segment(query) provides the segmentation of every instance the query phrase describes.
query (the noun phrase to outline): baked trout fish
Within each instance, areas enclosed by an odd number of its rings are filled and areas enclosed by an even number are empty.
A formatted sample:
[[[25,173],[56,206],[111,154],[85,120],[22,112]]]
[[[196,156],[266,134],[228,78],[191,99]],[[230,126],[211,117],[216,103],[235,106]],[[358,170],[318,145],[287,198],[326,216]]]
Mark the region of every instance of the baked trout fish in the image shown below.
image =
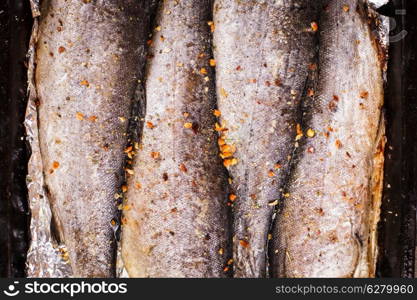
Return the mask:
[[[317,5],[315,1],[300,0],[286,1],[239,1],[217,0],[214,5],[214,51],[216,62],[216,71],[218,106],[221,113],[219,128],[222,142],[226,145],[221,147],[224,166],[228,167],[231,180],[234,222],[233,229],[233,252],[235,277],[265,277],[267,273],[267,244],[274,208],[281,194],[281,190],[289,172],[288,168],[295,146],[295,141],[300,130],[297,126],[300,115],[300,100],[308,95],[308,80],[315,52],[315,39]]]
[[[228,269],[226,261],[230,259],[228,242],[229,236],[227,197],[227,180],[226,171],[222,164],[217,145],[217,134],[215,130],[216,116],[216,100],[214,88],[213,63],[211,52],[211,32],[208,23],[211,19],[211,1],[192,0],[188,1],[162,1],[155,26],[146,75],[146,111],[142,138],[139,145],[132,151],[136,153],[128,181],[128,188],[122,221],[122,244],[121,248],[124,265],[130,277],[224,277]]]
[[[365,1],[356,0],[323,1],[319,26],[320,34],[317,90],[314,97],[305,104],[306,110],[303,118],[302,127],[304,137],[300,141],[303,145],[297,152],[292,173],[277,217],[271,252],[272,276],[283,277],[373,277],[375,273],[376,245],[376,225],[378,221],[381,196],[384,143],[385,145],[384,126],[381,109],[383,102],[383,72],[385,55],[379,40],[374,36],[377,20]]]
[[[147,27],[146,1],[127,0],[121,1],[73,1],[47,0],[42,2],[36,57],[36,89],[38,97],[39,141],[42,159],[46,194],[50,202],[53,214],[53,225],[57,240],[67,247],[73,277],[110,277],[115,275],[115,238],[111,222],[116,217],[117,207],[114,199],[123,179],[124,153],[128,120],[130,116],[132,99],[145,61],[145,47],[148,36]]]

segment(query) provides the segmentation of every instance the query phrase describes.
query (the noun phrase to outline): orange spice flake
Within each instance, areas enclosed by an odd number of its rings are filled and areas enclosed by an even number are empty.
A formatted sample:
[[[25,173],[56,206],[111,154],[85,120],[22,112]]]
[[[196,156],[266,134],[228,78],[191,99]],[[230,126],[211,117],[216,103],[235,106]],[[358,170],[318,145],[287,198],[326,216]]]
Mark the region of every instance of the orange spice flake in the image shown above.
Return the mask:
[[[227,131],[227,129],[221,126],[216,122],[215,124],[215,128],[214,129],[219,132]]]
[[[218,145],[221,146],[226,144],[225,140],[222,138],[218,138]]]
[[[221,112],[219,110],[215,109],[213,112],[213,113],[216,117],[220,117],[221,116]]]
[[[277,175],[271,170],[268,171],[268,176],[271,177],[273,177]]]
[[[335,142],[335,145],[339,150],[342,146],[342,144],[340,140],[338,138]]]
[[[234,202],[237,198],[238,197],[234,194],[229,194],[229,197],[228,197],[231,202]]]
[[[193,124],[189,122],[185,123],[184,123],[183,127],[184,125],[184,128],[189,129],[193,127]]]
[[[66,48],[65,50],[65,47],[61,46],[58,48],[58,53],[60,53],[60,54],[64,52],[65,52]]]
[[[201,74],[206,75],[208,74],[207,69],[205,68],[201,68],[200,71]]]
[[[151,154],[150,154],[153,159],[158,159],[160,157],[160,153],[158,152],[151,152]]]
[[[185,163],[184,165],[183,163],[179,165],[179,169],[183,172],[186,173],[188,170],[186,166],[185,167]]]
[[[146,121],[146,126],[151,129],[155,128],[154,124],[153,123],[148,121],[147,123]]]
[[[123,193],[126,193],[128,191],[128,187],[126,185],[122,185],[122,187],[121,188]]]
[[[92,122],[96,122],[97,120],[97,116],[91,116],[87,119]]]
[[[59,168],[60,164],[58,163],[60,162],[54,161],[52,165],[53,168],[55,169]]]
[[[232,145],[230,145],[224,144],[226,145],[222,145],[220,148],[222,152],[226,152],[227,154],[227,152],[234,153],[236,152],[236,147]]]
[[[350,8],[349,5],[343,5],[343,7],[342,7],[345,12],[349,12]]]
[[[277,162],[274,166],[275,169],[278,169],[282,168],[282,165],[278,163]]]
[[[315,32],[318,30],[318,26],[317,22],[313,22],[315,21],[311,22],[310,26],[311,26],[312,31]]]
[[[249,242],[245,240],[239,240],[239,244],[243,247],[246,248],[249,246]]]
[[[360,98],[363,99],[367,99],[369,95],[369,92],[365,91],[362,91],[360,94]]]
[[[84,114],[80,113],[82,112],[77,112],[76,114],[76,118],[81,121],[82,120],[84,119]]]
[[[88,87],[90,86],[88,85],[90,85],[88,80],[83,80],[80,82],[80,86],[81,85]]]
[[[135,182],[134,187],[137,189],[141,189],[141,184],[139,182]]]
[[[211,33],[212,31],[213,33],[215,29],[215,25],[213,21],[210,21],[206,23],[210,26]]]
[[[210,58],[209,63],[211,67],[215,67],[216,65],[216,60],[215,59],[211,59]]]
[[[232,166],[237,164],[238,162],[239,161],[235,158],[229,158],[227,159],[226,159],[223,161],[223,165],[226,167]]]
[[[313,97],[315,93],[313,89],[308,89],[307,94],[309,97]]]

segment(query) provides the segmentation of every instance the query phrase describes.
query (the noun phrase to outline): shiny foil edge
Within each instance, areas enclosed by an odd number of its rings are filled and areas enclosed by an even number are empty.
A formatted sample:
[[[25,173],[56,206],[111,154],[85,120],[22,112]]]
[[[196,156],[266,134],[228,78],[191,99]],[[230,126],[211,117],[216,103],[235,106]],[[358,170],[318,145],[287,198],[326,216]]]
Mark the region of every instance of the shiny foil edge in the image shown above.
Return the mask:
[[[31,212],[30,231],[31,240],[29,249],[27,254],[26,271],[27,277],[50,278],[62,278],[71,277],[72,271],[68,260],[68,256],[65,245],[59,245],[54,239],[51,232],[51,224],[52,214],[49,201],[44,189],[44,180],[42,158],[39,143],[38,121],[37,100],[37,94],[35,82],[35,65],[36,47],[38,36],[39,20],[35,18],[29,45],[28,56],[28,105],[26,111],[24,124],[26,130],[27,138],[31,151],[31,155],[29,159],[27,180],[29,208]],[[39,6],[32,10],[34,16],[39,16]],[[31,1],[31,4],[35,3],[38,5],[39,1]]]

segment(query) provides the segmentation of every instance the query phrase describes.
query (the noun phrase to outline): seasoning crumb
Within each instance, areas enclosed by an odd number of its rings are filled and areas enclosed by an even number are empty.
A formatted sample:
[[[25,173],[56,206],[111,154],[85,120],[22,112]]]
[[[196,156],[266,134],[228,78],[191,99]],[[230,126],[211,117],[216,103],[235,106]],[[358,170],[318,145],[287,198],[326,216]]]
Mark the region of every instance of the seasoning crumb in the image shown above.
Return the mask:
[[[88,85],[90,85],[88,80],[83,80],[80,82],[80,86],[81,85],[88,87],[90,86]]]
[[[210,26],[211,33],[212,31],[213,33],[215,29],[215,25],[213,21],[210,21],[206,23]]]
[[[229,197],[228,197],[231,202],[234,202],[237,198],[238,197],[234,194],[229,194]]]
[[[342,144],[340,140],[338,138],[335,142],[336,147],[339,149],[342,147]]]
[[[181,163],[183,164],[180,164],[179,168],[182,172],[186,173],[188,170],[186,166],[184,165],[186,164]]]
[[[203,67],[203,68],[200,69],[200,73],[204,75],[207,75],[208,74],[207,69]]]
[[[343,5],[343,9],[345,12],[349,12],[350,8],[348,5]]]
[[[60,53],[60,54],[64,52],[65,52],[66,48],[65,50],[65,47],[61,46],[58,48],[58,53]]]
[[[58,163],[60,162],[54,161],[52,165],[53,168],[55,169],[59,168],[60,164]]]
[[[221,112],[219,110],[215,109],[213,112],[213,113],[216,117],[220,117],[221,116]]]
[[[125,193],[128,191],[128,187],[126,185],[122,185],[122,192]]]
[[[84,119],[84,114],[80,113],[82,112],[77,112],[76,114],[76,118],[81,121],[82,120]]]
[[[311,26],[312,31],[315,32],[318,30],[318,26],[317,22],[313,22],[315,21],[311,22],[310,26]]]
[[[184,128],[188,129],[192,128],[193,124],[189,122],[185,123],[184,123],[183,127],[184,125]]]
[[[215,59],[211,59],[210,58],[209,63],[211,67],[215,67],[216,65],[216,60]]]
[[[245,240],[239,240],[239,244],[243,247],[246,248],[249,246],[249,242]]]
[[[220,90],[220,94],[222,97],[227,98],[228,96],[228,94],[224,88],[221,88]]]
[[[228,158],[230,159],[226,159],[223,161],[223,165],[226,167],[232,166],[237,164],[238,160],[235,158]]]
[[[365,91],[362,91],[360,94],[360,98],[363,99],[367,99],[369,95],[369,92]]]
[[[160,153],[158,152],[151,152],[151,157],[154,159],[158,159],[160,157]]]
[[[155,128],[154,124],[153,123],[148,121],[147,123],[146,121],[146,126],[151,129]]]
[[[307,137],[312,138],[315,136],[315,131],[313,129],[309,128],[306,133]]]

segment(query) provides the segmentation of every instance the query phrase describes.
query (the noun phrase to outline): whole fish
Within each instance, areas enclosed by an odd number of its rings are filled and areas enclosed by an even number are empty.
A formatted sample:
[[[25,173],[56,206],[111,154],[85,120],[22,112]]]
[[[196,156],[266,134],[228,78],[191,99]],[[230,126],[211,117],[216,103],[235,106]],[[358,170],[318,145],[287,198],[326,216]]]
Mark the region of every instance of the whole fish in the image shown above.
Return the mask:
[[[232,151],[222,151],[222,156],[232,179],[232,192],[235,196],[234,207],[233,243],[234,269],[236,277],[265,277],[267,273],[267,245],[273,212],[288,173],[288,168],[300,129],[298,123],[300,116],[300,99],[309,96],[309,73],[314,67],[312,63],[315,53],[315,41],[317,2],[301,0],[287,1],[255,0],[239,1],[216,0],[214,7],[214,36],[218,106],[221,113],[221,121],[219,125],[222,138]]]
[[[74,277],[110,277],[115,275],[115,241],[113,227],[117,210],[115,198],[123,179],[124,153],[127,127],[134,95],[145,61],[145,48],[148,31],[147,1],[112,1],[96,0],[71,1],[50,0],[42,2],[36,57],[36,87],[38,98],[39,139],[44,171],[46,196],[50,199],[53,215],[53,227],[59,242],[65,244]]]
[[[227,175],[219,156],[215,126],[216,121],[213,61],[211,54],[211,36],[210,27],[212,2],[208,0],[190,0],[188,1],[163,1],[160,7],[154,30],[146,76],[146,111],[141,142],[134,148],[128,148],[126,152],[136,154],[128,181],[127,199],[123,209],[122,226],[122,258],[126,269],[130,277],[224,277],[230,268],[226,263],[230,257],[227,194]]]
[[[299,148],[282,207],[277,216],[273,245],[271,253],[272,275],[282,277],[373,277],[375,272],[376,244],[376,225],[378,221],[381,195],[385,137],[381,108],[383,104],[383,73],[385,53],[375,35],[376,16],[369,10],[365,1],[359,0],[332,0],[323,2],[319,26],[320,34],[317,90],[314,97],[307,104],[302,126],[304,135],[302,140],[303,146]]]

